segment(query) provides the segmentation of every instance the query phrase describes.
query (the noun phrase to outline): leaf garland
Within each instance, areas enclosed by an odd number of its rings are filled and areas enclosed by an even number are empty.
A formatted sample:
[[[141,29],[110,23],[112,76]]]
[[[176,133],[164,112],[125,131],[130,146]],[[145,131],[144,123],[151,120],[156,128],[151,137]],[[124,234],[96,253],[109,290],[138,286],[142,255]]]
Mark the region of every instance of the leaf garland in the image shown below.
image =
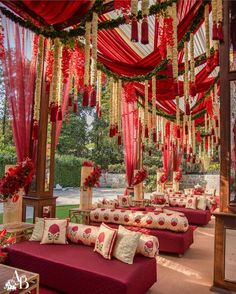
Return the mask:
[[[68,43],[68,39],[77,37],[85,35],[85,21],[91,21],[92,19],[93,12],[97,12],[100,16],[103,12],[103,0],[96,0],[92,8],[87,12],[85,17],[76,28],[67,30],[55,30],[51,24],[48,29],[42,28],[37,26],[30,21],[29,20],[25,20],[13,13],[9,10],[4,7],[0,7],[1,13],[16,23],[30,30],[39,35],[42,35],[47,38],[60,38],[63,43]],[[98,23],[98,30],[107,29],[114,29],[120,25],[125,24],[127,20],[125,16],[121,16],[117,18]],[[158,13],[165,12],[169,6],[170,6],[178,0],[169,0],[163,3],[159,3],[152,5],[149,9],[149,15],[154,15]],[[137,18],[138,20],[142,19],[142,14],[141,9],[138,13]]]

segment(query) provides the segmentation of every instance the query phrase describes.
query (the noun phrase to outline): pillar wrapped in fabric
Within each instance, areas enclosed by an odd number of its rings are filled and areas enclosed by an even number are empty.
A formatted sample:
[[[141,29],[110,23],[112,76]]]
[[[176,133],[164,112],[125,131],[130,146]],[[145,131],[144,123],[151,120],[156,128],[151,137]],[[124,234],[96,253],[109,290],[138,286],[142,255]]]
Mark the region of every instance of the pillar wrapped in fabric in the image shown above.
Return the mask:
[[[12,198],[3,203],[3,223],[4,225],[8,224],[12,224],[13,226],[22,222],[22,201],[23,191],[22,189],[16,194],[19,196],[13,195],[13,197]],[[16,166],[12,165],[6,165],[5,168],[5,172],[7,172],[9,168],[14,167]],[[18,200],[14,201],[14,197],[18,197],[16,199]]]
[[[81,187],[80,190],[80,209],[92,209],[92,192],[93,194],[92,188],[88,187],[88,188]]]
[[[94,167],[86,166],[82,166],[81,173],[80,198],[80,208],[83,209],[91,209],[92,207],[92,195],[93,191],[91,187],[85,187],[84,183],[85,183],[86,178],[87,178],[90,176],[94,169]]]
[[[177,175],[178,172],[174,171],[173,174],[173,188],[174,192],[178,192],[179,190],[179,181],[176,181],[175,179]]]

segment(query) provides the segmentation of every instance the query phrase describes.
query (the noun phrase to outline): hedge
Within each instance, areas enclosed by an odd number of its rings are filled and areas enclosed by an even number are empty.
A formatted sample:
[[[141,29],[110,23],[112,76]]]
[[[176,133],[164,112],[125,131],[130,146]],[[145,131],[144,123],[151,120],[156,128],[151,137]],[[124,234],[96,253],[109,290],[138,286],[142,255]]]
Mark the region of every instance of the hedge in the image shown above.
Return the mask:
[[[82,163],[84,159],[79,158],[71,155],[56,155],[55,160],[55,184],[59,184],[64,187],[76,187],[80,185],[81,169]],[[3,154],[5,155],[0,154],[0,177],[4,176],[5,170],[5,165],[13,164],[17,163],[16,156]]]
[[[82,163],[84,159],[76,157],[72,155],[56,155],[55,160],[55,184],[59,184],[64,187],[76,187],[80,186],[81,171]]]

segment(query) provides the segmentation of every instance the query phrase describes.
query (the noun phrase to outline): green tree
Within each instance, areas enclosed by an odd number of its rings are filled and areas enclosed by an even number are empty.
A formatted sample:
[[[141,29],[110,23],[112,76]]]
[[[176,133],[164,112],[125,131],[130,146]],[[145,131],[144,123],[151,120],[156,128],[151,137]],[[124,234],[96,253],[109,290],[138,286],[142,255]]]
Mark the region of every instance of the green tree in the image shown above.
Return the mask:
[[[86,109],[82,109],[79,104],[79,110],[77,114],[73,113],[69,114],[69,122],[63,121],[62,127],[57,147],[58,154],[62,154],[73,155],[79,157],[86,157],[89,151],[87,148],[88,140],[88,130],[87,115],[88,111]]]

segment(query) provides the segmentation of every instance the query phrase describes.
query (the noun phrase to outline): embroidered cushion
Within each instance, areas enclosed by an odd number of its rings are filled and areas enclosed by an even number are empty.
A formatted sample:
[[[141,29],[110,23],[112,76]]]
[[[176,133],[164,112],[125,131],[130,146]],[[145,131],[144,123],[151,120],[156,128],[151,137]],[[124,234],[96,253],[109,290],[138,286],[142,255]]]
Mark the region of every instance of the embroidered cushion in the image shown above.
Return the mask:
[[[44,226],[44,218],[40,218],[36,217],[35,220],[35,225],[31,236],[29,240],[30,241],[41,241],[43,236]]]
[[[122,207],[130,207],[132,204],[132,198],[131,196],[119,195],[118,197],[117,195],[119,206]]]
[[[103,223],[102,223],[99,229],[97,237],[95,242],[95,246],[94,251],[98,252],[100,254],[105,258],[107,259],[111,259],[111,255],[115,241],[117,234],[117,229],[115,229],[111,228]]]
[[[48,219],[44,220],[44,230],[42,239],[40,244],[67,244],[66,237],[66,233],[68,221],[67,219],[63,220],[64,219]]]
[[[197,203],[197,209],[204,210],[206,210],[207,205],[207,201],[206,197],[202,196],[200,196],[199,198],[198,196]]]
[[[113,252],[113,256],[124,263],[133,264],[133,259],[135,255],[141,234],[136,232],[133,232],[124,228],[123,226],[119,226],[118,231],[117,238],[115,243]]]
[[[71,242],[85,245],[90,246],[94,246],[97,236],[99,229],[99,227],[86,225],[82,224],[69,223],[67,230],[67,237]]]
[[[197,202],[197,198],[195,197],[187,197],[186,202],[186,208],[195,209],[196,209]]]
[[[157,238],[157,237],[149,235],[143,234],[142,234],[139,240],[137,250],[136,252],[143,255],[147,257],[155,257],[159,252],[159,242]]]
[[[169,196],[169,206],[174,207],[185,207],[186,205],[186,198],[178,195],[174,196]]]

